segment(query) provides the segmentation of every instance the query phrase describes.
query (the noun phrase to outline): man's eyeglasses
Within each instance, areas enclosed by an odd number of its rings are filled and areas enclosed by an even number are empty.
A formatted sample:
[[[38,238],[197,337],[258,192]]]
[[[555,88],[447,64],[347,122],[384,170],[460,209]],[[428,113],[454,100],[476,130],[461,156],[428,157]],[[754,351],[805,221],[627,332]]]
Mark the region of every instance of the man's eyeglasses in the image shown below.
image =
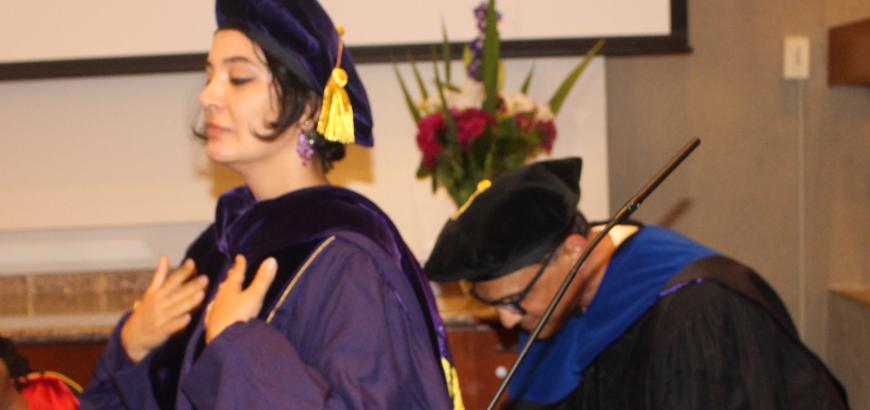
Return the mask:
[[[520,304],[541,276],[553,258],[555,250],[546,256],[540,267],[532,279],[523,290],[513,295],[507,296],[494,301],[487,300],[479,295],[475,290],[473,284],[469,290],[470,295],[482,303],[492,306],[506,308],[520,315],[526,315],[527,312]]]

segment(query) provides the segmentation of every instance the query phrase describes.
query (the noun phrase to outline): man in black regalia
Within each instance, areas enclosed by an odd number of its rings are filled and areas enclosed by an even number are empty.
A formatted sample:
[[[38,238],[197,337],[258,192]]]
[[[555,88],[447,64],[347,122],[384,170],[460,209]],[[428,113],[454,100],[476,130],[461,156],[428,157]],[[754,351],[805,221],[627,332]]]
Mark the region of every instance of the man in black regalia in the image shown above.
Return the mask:
[[[660,227],[629,224],[616,226],[591,254],[574,280],[509,385],[509,408],[632,409],[848,409],[846,392],[826,367],[801,341],[782,302],[766,282],[751,269],[677,233]],[[470,294],[485,303],[495,306],[501,323],[508,328],[520,326],[522,343],[536,325],[575,261],[603,225],[590,225],[576,208],[579,200],[580,158],[539,162],[506,174],[481,187],[465,207],[444,226],[424,270],[436,281],[463,279],[471,281]]]

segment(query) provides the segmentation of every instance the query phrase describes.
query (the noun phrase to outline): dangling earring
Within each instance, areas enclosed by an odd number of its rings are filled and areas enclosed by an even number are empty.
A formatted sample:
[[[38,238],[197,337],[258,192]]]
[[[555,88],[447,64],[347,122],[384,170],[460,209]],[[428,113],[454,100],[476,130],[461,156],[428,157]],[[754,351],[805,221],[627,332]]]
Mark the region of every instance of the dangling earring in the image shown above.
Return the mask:
[[[302,158],[303,165],[307,165],[309,160],[310,161],[314,154],[314,149],[312,145],[312,142],[305,131],[300,131],[297,142],[296,151],[298,155]]]

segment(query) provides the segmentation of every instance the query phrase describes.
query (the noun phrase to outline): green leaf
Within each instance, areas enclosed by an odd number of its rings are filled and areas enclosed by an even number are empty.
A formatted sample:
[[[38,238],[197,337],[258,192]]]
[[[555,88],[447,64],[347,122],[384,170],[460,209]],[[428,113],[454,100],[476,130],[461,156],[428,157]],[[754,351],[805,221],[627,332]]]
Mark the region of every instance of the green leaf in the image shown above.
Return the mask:
[[[428,167],[427,167],[421,162],[419,165],[416,173],[416,177],[419,178],[424,178],[428,176],[432,175],[432,170]]]
[[[555,114],[557,114],[568,94],[591,60],[603,46],[605,41],[604,39],[600,39],[587,53],[582,61],[572,70],[559,87],[549,101],[550,110]]]
[[[480,180],[479,173],[479,169],[473,155],[466,153],[466,160],[467,168],[469,176],[468,181],[476,185],[476,183]]]
[[[413,58],[409,52],[408,56],[418,87],[420,91],[421,97],[424,101],[428,100],[429,96],[427,89],[420,73]]]
[[[442,53],[443,59],[445,66],[445,76],[446,84],[451,84],[451,62],[452,58],[446,25],[442,18]]]
[[[493,149],[495,144],[493,144],[493,148],[490,149],[487,153],[484,161],[484,165],[482,175],[483,173],[483,178],[487,179],[491,179],[493,177],[492,173],[494,157],[495,150]]]
[[[454,118],[448,106],[444,93],[444,88],[438,68],[438,61],[435,52],[436,54],[434,47],[432,50],[433,60],[432,60],[434,68],[436,86],[441,105],[444,123],[447,130],[447,142],[455,141],[456,129]]]
[[[407,108],[408,108],[411,115],[415,122],[418,123],[420,119],[420,114],[415,104],[399,71],[395,60],[392,62],[394,71],[399,82],[401,90],[403,94]]]
[[[433,72],[436,78],[436,93],[441,94],[441,90],[444,86],[444,83],[440,76],[441,70],[440,72],[439,62],[440,58],[437,54],[437,49],[433,44],[430,49]],[[443,103],[443,97],[442,100]]]
[[[437,178],[439,184],[445,186],[449,191],[452,184],[451,177],[451,173],[445,161],[439,161],[434,170],[433,177]],[[436,190],[438,185],[434,185]]]
[[[504,84],[506,75],[505,74],[505,67],[504,65],[501,61],[498,66],[497,87],[496,86],[497,92],[497,93],[502,91],[503,89]]]
[[[521,94],[528,94],[528,90],[530,86],[531,80],[535,69],[535,65],[533,64],[530,69],[524,81],[520,90]]]
[[[498,102],[497,98],[499,69],[500,49],[500,41],[497,26],[497,14],[495,8],[495,0],[489,0],[487,5],[486,18],[486,28],[484,40],[482,66],[485,97],[484,98],[483,109],[489,112],[495,112]]]

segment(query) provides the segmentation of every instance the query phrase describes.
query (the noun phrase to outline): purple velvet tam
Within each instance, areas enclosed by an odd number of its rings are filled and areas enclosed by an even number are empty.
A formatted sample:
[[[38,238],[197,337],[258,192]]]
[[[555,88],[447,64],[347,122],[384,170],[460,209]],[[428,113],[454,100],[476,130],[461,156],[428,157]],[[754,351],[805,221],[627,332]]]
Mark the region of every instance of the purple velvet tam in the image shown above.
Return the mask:
[[[336,63],[339,49],[339,38],[333,22],[318,2],[314,0],[216,0],[216,16],[218,29],[238,29],[285,65],[291,72],[317,92],[322,93]],[[367,94],[348,51],[344,46],[340,64],[348,76],[348,82],[345,88],[353,105],[355,144],[368,147],[373,146],[372,127],[373,123]]]

